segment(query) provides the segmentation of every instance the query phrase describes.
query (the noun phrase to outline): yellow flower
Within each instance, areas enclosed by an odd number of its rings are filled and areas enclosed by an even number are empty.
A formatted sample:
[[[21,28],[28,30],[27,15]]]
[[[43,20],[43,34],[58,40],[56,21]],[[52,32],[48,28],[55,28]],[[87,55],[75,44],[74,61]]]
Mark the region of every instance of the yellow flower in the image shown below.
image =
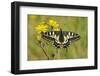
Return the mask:
[[[48,25],[44,24],[41,24],[37,26],[36,29],[39,34],[42,32],[44,32],[48,31]]]
[[[54,29],[55,28],[59,28],[59,24],[54,20],[50,19],[49,21],[49,25]]]
[[[60,31],[60,29],[59,28],[55,28],[52,30],[56,31]]]

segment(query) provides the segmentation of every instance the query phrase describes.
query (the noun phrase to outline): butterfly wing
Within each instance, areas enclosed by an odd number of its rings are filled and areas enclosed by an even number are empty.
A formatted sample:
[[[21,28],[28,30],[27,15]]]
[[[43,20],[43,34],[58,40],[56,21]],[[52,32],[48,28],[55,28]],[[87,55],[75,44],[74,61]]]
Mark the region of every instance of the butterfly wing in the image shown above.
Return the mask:
[[[63,31],[48,31],[50,32],[46,32],[42,34],[42,38],[50,42],[53,41],[55,46],[55,47],[60,48],[67,48],[70,44],[70,43],[75,41],[79,39],[80,38],[79,34],[73,32]]]
[[[64,37],[65,35],[65,40],[67,40],[67,39],[71,42],[73,42],[80,39],[80,35],[74,32],[71,32],[63,31]]]
[[[48,31],[50,32],[46,32],[42,34],[42,38],[49,41],[54,41],[57,37],[59,35],[59,31]]]

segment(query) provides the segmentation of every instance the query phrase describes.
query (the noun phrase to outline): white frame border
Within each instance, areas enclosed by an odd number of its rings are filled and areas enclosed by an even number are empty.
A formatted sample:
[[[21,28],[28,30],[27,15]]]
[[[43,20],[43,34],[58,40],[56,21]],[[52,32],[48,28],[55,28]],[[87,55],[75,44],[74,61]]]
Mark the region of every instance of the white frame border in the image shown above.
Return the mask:
[[[56,8],[52,8],[36,7],[31,7],[21,6],[20,9],[20,70],[35,69],[39,69],[54,68],[70,67],[90,66],[90,65],[93,66],[94,66],[94,11],[92,10],[85,10],[79,9],[81,10],[75,9],[68,9]],[[27,61],[27,14],[45,15],[49,15],[64,16],[77,16],[88,17],[88,59],[71,59],[65,60],[67,59],[61,60],[51,60],[47,61],[49,60],[35,61]]]

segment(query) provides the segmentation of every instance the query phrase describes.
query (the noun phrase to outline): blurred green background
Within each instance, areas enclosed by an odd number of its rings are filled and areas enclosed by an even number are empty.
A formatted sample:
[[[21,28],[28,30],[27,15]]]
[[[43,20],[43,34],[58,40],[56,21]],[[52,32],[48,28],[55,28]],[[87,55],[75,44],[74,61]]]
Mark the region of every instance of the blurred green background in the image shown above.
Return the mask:
[[[45,42],[48,43],[48,45],[46,45],[44,49],[45,49],[46,54],[48,55],[50,60],[55,59],[80,59],[87,58],[88,56],[88,42],[87,44],[88,40],[87,42],[88,38],[88,19],[87,17],[71,16],[49,16],[37,15],[29,14],[27,17],[28,22],[27,26],[28,28],[28,32],[27,30],[28,34],[28,59],[29,61],[36,60],[47,60],[47,58],[44,53],[43,51],[38,44],[38,41],[36,37],[37,35],[37,31],[36,33],[35,27],[42,22],[46,22],[50,19],[52,19],[56,21],[64,31],[71,31],[79,34],[81,38],[79,39],[81,40],[76,41],[69,46],[71,47],[68,47],[67,51],[64,49],[58,49],[57,57],[54,58],[54,54],[56,54],[56,50],[54,46],[49,42]],[[43,41],[44,43],[45,41],[45,40]]]

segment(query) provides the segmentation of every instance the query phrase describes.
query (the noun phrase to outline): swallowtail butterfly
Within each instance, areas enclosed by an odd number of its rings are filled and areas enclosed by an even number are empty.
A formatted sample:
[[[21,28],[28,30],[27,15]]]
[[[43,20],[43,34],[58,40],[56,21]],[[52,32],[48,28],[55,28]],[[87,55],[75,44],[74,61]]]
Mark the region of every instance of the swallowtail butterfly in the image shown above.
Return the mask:
[[[57,48],[67,48],[70,44],[71,43],[74,41],[79,40],[77,39],[81,39],[80,38],[79,34],[73,32],[69,32],[60,30],[61,31],[51,31],[43,33],[42,34],[42,38],[49,41],[52,41],[54,46]]]

